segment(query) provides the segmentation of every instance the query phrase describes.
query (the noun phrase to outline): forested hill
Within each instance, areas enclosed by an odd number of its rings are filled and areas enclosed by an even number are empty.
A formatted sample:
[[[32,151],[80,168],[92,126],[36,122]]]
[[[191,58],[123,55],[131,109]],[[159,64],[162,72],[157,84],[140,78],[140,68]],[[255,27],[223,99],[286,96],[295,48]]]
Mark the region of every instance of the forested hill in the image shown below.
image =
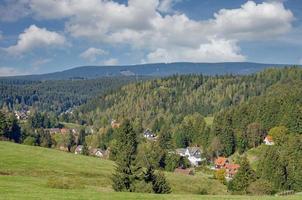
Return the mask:
[[[42,112],[45,111],[52,111],[58,114],[67,110],[72,107],[82,105],[92,98],[103,94],[112,90],[115,90],[125,84],[146,79],[148,77],[102,77],[104,78],[85,80],[58,80],[38,81],[34,81],[15,79],[0,79],[0,107],[6,107],[10,110],[19,110],[25,107],[33,107]]]
[[[275,67],[282,67],[286,65],[270,64],[264,64],[244,62],[226,62],[224,63],[172,63],[164,64],[166,63],[144,64],[137,65],[119,66],[87,66],[79,67],[59,72],[37,75],[28,75],[26,76],[10,77],[13,78],[31,80],[51,80],[74,79],[93,79],[101,77],[110,76],[170,76],[176,74],[196,74],[213,75],[236,74],[249,74],[260,71],[266,68],[274,66]]]
[[[208,116],[220,111],[231,106],[238,105],[248,100],[252,97],[262,95],[266,93],[267,89],[277,83],[282,84],[290,80],[296,80],[301,81],[302,77],[302,69],[296,67],[291,68],[276,69],[269,69],[252,75],[236,76],[232,75],[216,76],[190,75],[177,75],[165,78],[151,80],[135,84],[130,84],[108,95],[104,95],[100,98],[96,98],[88,102],[79,108],[74,114],[73,118],[78,119],[79,114],[83,120],[89,121],[95,125],[99,125],[98,121],[102,117],[118,119],[130,118],[134,119],[136,118],[142,120],[143,126],[148,127],[156,126],[155,124],[163,119],[168,126],[173,127],[179,123],[185,116],[190,114],[199,113],[204,116]]]

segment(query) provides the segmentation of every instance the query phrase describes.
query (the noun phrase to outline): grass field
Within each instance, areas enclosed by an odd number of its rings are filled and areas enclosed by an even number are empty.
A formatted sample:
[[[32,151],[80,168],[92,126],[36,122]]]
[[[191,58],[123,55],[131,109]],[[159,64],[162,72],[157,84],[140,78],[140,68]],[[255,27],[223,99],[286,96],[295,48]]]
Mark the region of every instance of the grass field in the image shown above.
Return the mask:
[[[235,196],[227,195],[226,188],[215,180],[210,179],[200,173],[194,176],[188,176],[171,173],[166,173],[168,179],[172,186],[173,194],[165,195],[144,194],[130,193],[120,193],[114,192],[111,188],[110,177],[114,168],[114,163],[107,160],[101,160],[96,158],[81,156],[50,149],[20,145],[7,142],[0,142],[0,199],[6,200],[17,199],[100,199],[193,199],[248,199],[255,200],[261,198],[259,197]],[[202,189],[206,189],[211,194],[217,194],[212,196],[208,195],[196,195]],[[295,196],[287,197],[286,199],[299,200],[302,196]],[[263,199],[284,199],[276,197],[261,197]]]

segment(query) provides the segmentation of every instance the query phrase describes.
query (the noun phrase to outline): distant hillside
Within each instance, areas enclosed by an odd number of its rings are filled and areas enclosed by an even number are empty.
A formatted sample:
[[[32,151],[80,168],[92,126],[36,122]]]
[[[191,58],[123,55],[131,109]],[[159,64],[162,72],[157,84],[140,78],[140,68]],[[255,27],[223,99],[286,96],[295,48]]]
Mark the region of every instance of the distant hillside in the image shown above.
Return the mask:
[[[146,79],[148,77],[133,77],[117,76],[115,77],[102,77],[97,79],[81,80],[50,80],[42,81],[36,80],[4,79],[0,79],[0,108],[4,106],[10,109],[19,109],[22,107],[32,106],[42,111],[53,111],[57,113],[63,112],[75,106],[78,106],[99,95],[101,95],[116,89],[131,82],[135,82]]]
[[[150,64],[133,65],[123,66],[87,66],[79,67],[59,72],[37,75],[32,75],[13,77],[14,78],[30,80],[50,80],[73,79],[92,79],[100,77],[109,76],[167,76],[177,74],[197,74],[212,75],[235,74],[248,74],[260,71],[266,68],[274,66],[275,67],[283,67],[286,65],[274,64],[264,64],[244,62],[229,62],[227,63],[172,63],[166,64],[162,63]]]

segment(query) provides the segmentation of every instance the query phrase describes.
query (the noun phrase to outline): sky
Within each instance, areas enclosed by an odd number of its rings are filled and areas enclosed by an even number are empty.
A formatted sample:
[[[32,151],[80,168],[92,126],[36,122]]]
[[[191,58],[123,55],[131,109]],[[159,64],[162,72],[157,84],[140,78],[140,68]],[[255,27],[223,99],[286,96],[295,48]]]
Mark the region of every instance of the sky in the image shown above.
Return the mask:
[[[123,65],[149,63],[192,62],[252,62],[280,64],[302,64],[302,0],[149,0],[0,0],[0,76],[6,76],[26,74],[36,74],[60,71],[78,66],[91,65]]]

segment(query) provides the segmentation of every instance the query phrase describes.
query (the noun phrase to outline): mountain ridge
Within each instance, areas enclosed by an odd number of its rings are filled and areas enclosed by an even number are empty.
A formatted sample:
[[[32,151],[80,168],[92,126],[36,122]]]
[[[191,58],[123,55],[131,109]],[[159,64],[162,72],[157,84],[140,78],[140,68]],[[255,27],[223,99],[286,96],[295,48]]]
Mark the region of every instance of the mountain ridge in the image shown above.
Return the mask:
[[[295,66],[292,64],[267,64],[263,63],[243,62],[231,62],[209,63],[176,62],[174,63],[154,63],[148,64],[126,65],[104,66],[81,66],[61,71],[43,74],[23,75],[19,76],[3,77],[0,78],[22,79],[29,80],[55,80],[78,79],[91,79],[103,77],[124,76],[156,76],[154,77],[168,76],[176,74],[199,74],[212,75],[235,74],[249,74],[257,72],[270,67],[276,67]]]

